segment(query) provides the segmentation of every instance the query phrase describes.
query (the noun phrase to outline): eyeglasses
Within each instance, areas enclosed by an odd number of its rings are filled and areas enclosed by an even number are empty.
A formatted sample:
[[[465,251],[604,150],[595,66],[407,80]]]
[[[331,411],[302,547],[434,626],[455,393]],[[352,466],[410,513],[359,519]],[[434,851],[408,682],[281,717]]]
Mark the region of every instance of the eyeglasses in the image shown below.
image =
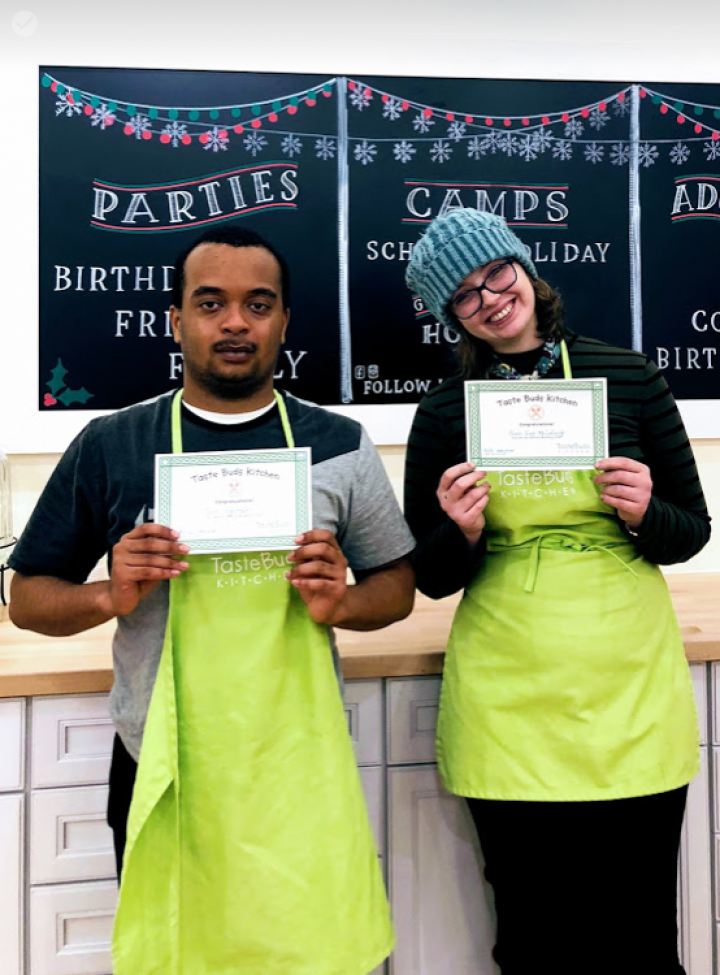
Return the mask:
[[[482,291],[487,290],[494,294],[500,294],[509,289],[517,280],[517,272],[512,258],[508,258],[491,270],[480,285],[462,292],[455,296],[449,303],[449,309],[459,320],[465,320],[471,317],[483,307],[483,300]]]

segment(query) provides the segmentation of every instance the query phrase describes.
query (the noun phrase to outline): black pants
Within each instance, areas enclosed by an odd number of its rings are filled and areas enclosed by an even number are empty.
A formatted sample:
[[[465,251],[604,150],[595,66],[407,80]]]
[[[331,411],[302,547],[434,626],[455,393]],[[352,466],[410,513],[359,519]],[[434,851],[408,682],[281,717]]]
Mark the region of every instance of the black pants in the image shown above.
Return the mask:
[[[486,864],[486,875],[494,890],[498,922],[495,958],[504,975],[684,975],[677,954],[677,860],[688,787],[648,797],[596,802],[533,803],[468,799],[468,804],[476,825]]]
[[[107,821],[113,832],[118,879],[120,877],[125,846],[127,822],[137,770],[137,764],[127,751],[117,733],[114,739],[109,781],[109,791]]]

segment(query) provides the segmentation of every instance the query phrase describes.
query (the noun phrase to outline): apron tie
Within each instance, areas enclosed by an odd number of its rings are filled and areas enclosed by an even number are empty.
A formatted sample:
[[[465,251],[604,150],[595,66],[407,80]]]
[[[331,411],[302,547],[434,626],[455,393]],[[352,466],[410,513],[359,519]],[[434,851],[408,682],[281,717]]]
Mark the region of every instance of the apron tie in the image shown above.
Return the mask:
[[[615,559],[637,579],[637,572],[615,552],[616,545],[600,543],[585,544],[579,535],[570,532],[552,531],[537,536],[531,543],[528,571],[524,587],[525,592],[532,593],[534,590],[539,570],[540,551],[543,546],[558,549],[565,548],[580,552],[599,551],[607,553]],[[551,545],[544,544],[550,539],[558,539],[559,544]]]

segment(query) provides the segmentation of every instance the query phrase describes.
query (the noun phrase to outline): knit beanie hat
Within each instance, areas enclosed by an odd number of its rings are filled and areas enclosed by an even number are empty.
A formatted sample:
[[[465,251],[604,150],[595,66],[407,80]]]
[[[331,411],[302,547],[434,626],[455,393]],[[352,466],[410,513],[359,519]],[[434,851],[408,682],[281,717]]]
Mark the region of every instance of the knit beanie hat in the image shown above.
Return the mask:
[[[441,324],[456,328],[456,323],[447,315],[446,306],[459,285],[469,273],[491,261],[507,257],[515,258],[532,278],[537,278],[538,274],[525,246],[499,215],[470,208],[459,208],[435,218],[415,245],[406,272],[406,282],[409,288],[423,299],[426,306]]]

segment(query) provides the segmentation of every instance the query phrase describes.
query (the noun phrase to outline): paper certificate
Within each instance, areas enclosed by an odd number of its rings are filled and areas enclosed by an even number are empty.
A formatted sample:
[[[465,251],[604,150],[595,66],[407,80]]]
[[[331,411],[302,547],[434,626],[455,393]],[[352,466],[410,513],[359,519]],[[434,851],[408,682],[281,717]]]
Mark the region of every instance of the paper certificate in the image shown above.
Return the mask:
[[[526,469],[530,470],[589,469],[608,455],[607,392],[605,377],[584,380],[500,381],[465,381],[465,405],[468,461],[483,470]]]
[[[295,547],[295,538],[312,526],[311,497],[311,448],[285,448],[253,451],[159,454],[155,458],[155,521],[179,532],[181,541],[189,546],[192,554],[265,550],[281,550]]]

